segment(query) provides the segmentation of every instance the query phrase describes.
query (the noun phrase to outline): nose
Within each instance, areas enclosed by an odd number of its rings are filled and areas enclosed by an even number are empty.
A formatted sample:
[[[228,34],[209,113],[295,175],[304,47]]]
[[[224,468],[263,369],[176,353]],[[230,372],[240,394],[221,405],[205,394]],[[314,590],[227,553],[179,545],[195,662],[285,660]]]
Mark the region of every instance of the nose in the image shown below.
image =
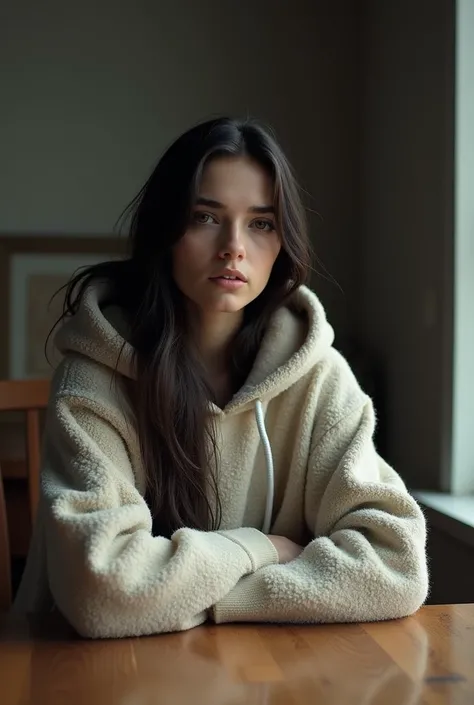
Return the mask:
[[[246,253],[242,234],[237,223],[230,223],[221,228],[221,241],[219,244],[219,250],[218,255],[220,259],[235,261],[240,261],[245,258]]]

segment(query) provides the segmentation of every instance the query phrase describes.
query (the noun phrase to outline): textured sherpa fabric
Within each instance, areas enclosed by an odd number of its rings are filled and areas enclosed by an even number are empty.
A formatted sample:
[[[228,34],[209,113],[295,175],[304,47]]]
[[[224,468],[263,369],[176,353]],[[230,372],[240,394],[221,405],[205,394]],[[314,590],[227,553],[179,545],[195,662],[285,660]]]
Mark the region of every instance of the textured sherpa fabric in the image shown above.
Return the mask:
[[[20,611],[60,610],[81,635],[92,637],[120,637],[188,629],[205,621],[352,622],[397,618],[415,612],[423,602],[428,591],[424,516],[397,473],[377,454],[372,441],[375,421],[372,402],[361,390],[344,358],[332,347],[333,333],[318,299],[308,288],[300,287],[289,304],[275,312],[246,383],[223,410],[209,404],[217,430],[219,454],[218,480],[223,512],[221,530],[207,533],[183,527],[169,539],[152,536],[152,518],[145,500],[145,478],[133,409],[125,390],[124,377],[134,379],[132,352],[118,311],[101,304],[107,298],[104,284],[88,288],[79,310],[59,331],[56,342],[64,357],[54,377],[46,425],[40,505],[27,566],[13,609]],[[275,491],[270,533],[285,536],[305,546],[299,558],[285,565],[279,565],[277,552],[262,531],[267,487],[265,457],[254,415],[256,400],[261,400],[273,454]]]

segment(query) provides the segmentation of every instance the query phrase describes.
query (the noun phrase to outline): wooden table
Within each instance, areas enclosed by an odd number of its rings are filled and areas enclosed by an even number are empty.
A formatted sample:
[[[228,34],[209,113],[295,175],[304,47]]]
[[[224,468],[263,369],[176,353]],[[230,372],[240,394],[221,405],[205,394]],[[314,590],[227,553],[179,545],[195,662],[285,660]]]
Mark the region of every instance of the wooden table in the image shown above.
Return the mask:
[[[474,704],[474,609],[473,605],[426,606],[414,617],[391,622],[359,625],[282,626],[260,625],[203,626],[185,633],[109,641],[88,641],[77,638],[68,626],[56,619],[0,618],[0,705],[229,705],[388,705],[443,704],[470,705]]]

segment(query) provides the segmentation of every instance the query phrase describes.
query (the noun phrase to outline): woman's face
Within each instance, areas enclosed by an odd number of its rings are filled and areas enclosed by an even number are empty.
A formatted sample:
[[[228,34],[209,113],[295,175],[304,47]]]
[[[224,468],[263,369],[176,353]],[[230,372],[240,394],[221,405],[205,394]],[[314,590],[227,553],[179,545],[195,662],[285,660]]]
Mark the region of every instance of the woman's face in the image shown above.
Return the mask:
[[[196,202],[187,231],[173,249],[173,277],[180,291],[205,314],[218,313],[235,313],[241,311],[263,291],[268,281],[275,261],[281,249],[281,242],[275,221],[273,197],[273,184],[270,176],[258,163],[247,157],[218,157],[208,163],[203,173]]]

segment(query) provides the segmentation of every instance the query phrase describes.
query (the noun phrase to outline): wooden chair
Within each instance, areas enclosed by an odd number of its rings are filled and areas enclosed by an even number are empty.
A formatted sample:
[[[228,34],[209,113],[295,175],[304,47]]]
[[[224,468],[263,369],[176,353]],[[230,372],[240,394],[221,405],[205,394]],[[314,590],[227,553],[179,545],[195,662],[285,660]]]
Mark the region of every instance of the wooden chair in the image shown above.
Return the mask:
[[[10,607],[12,595],[11,584],[11,572],[10,551],[8,529],[5,500],[3,488],[3,484],[0,467],[0,612],[5,611]]]
[[[50,390],[50,380],[6,380],[0,382],[0,412],[23,411],[26,416],[26,464],[28,484],[29,506],[32,526],[35,519],[39,496],[39,483],[41,452],[40,412],[46,408]]]

